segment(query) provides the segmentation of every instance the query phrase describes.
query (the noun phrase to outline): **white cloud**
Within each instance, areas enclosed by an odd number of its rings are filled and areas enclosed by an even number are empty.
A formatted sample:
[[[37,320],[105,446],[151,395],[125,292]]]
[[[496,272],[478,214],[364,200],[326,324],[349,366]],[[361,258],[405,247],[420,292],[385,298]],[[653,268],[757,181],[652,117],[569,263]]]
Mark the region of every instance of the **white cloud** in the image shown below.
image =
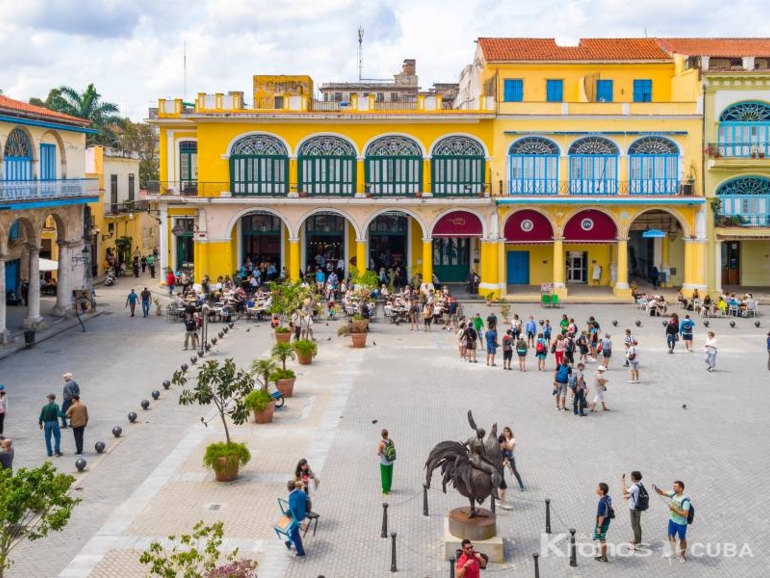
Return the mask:
[[[147,107],[161,97],[182,97],[184,82],[182,65],[183,43],[187,42],[187,99],[199,92],[242,90],[249,94],[253,73],[310,74],[317,83],[357,79],[357,26],[364,26],[364,76],[389,79],[399,69],[403,58],[416,58],[422,87],[437,81],[453,81],[472,57],[478,36],[541,36],[576,39],[591,36],[653,36],[770,36],[770,22],[756,19],[757,0],[683,0],[673,4],[667,0],[630,3],[625,0],[542,0],[528,3],[493,0],[444,0],[440,3],[424,0],[294,0],[285,3],[272,0],[131,0],[81,0],[76,3],[66,0],[0,0],[0,50],[4,57],[0,86],[8,96],[25,100],[32,96],[44,97],[50,88],[63,84],[83,88],[92,81],[106,100],[118,103],[124,113],[137,120],[146,115]]]

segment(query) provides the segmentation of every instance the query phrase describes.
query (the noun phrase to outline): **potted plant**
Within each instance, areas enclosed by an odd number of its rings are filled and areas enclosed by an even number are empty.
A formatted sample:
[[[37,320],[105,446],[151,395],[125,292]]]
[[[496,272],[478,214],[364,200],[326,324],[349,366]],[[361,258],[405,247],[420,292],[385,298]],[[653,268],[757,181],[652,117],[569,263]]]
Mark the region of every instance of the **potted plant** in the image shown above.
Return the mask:
[[[508,303],[501,300],[498,301],[501,303],[501,313],[503,320],[505,324],[509,323],[509,319],[511,307]]]
[[[270,377],[276,383],[276,387],[285,398],[292,397],[296,378],[294,371],[286,368],[286,363],[287,359],[296,359],[294,344],[290,343],[278,342],[272,347],[272,357],[281,362],[281,368],[276,369]]]
[[[369,320],[358,314],[355,314],[349,323],[351,327],[351,333],[367,333],[369,326]]]
[[[248,411],[243,400],[254,389],[254,379],[250,373],[237,369],[232,358],[227,358],[222,365],[218,360],[209,360],[200,367],[195,388],[182,390],[179,400],[180,405],[214,405],[224,427],[226,443],[218,442],[210,445],[204,456],[204,464],[214,470],[217,481],[230,481],[237,478],[240,465],[246,465],[250,458],[248,449],[244,444],[233,442],[229,433],[227,416],[237,425],[244,424],[248,417]],[[184,371],[177,370],[172,377],[173,384],[183,386],[188,382]]]
[[[291,328],[281,325],[280,325],[274,329],[274,335],[277,343],[283,343],[288,344],[291,340]]]
[[[366,344],[367,334],[366,328],[361,329],[352,322],[349,323],[338,328],[337,335],[340,336],[344,336],[349,335],[351,338],[353,348],[365,348]]]
[[[290,317],[294,311],[303,307],[304,301],[312,295],[312,288],[303,285],[302,281],[286,281],[282,283],[271,282],[270,286],[271,294],[271,300],[270,313],[279,317],[279,324],[274,328],[276,341],[290,342],[291,337],[291,330],[284,324],[284,320]]]
[[[298,363],[302,365],[308,365],[312,363],[313,358],[317,355],[318,349],[316,344],[314,341],[306,339],[301,339],[294,342],[293,346],[296,353]]]
[[[485,297],[486,304],[491,307],[495,297],[495,293],[493,292],[489,292]]]
[[[160,316],[161,314],[161,303],[160,299],[156,297],[156,298],[152,299],[155,306],[155,312],[156,316]]]
[[[264,389],[260,388],[252,391],[243,400],[244,405],[248,410],[253,412],[256,424],[261,424],[272,423],[275,405],[275,399]]]

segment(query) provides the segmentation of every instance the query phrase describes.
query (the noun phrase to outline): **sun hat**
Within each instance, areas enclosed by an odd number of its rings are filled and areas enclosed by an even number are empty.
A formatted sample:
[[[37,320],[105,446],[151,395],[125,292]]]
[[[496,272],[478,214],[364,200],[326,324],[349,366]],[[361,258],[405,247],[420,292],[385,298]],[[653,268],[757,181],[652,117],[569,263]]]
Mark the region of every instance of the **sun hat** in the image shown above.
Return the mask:
[[[601,365],[600,364],[597,368],[597,371],[602,372],[606,371],[607,368],[605,366]]]

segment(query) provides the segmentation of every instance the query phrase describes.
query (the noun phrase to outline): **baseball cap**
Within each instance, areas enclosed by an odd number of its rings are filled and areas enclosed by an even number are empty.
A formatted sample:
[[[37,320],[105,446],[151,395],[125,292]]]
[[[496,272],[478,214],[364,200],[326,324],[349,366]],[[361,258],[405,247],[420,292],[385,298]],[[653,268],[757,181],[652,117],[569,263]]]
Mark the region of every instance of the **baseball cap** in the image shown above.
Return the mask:
[[[0,385],[0,391],[4,391],[5,390],[5,386],[1,384]]]

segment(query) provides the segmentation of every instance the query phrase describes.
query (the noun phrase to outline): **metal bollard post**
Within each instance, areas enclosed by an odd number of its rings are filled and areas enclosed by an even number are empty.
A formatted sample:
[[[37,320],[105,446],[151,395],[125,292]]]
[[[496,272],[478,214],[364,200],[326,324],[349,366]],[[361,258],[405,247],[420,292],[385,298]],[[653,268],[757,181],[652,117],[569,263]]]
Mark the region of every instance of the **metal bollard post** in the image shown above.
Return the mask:
[[[546,509],[546,526],[545,530],[546,534],[551,534],[551,525],[550,504],[551,500],[549,499],[545,499]]]
[[[536,554],[533,554],[535,571],[535,578],[540,578],[539,565],[539,554],[534,553]]]
[[[456,561],[454,557],[450,557],[449,561],[450,563],[450,570],[449,577],[451,578],[455,578],[455,563]]]
[[[382,527],[381,534],[381,538],[387,538],[388,534],[388,516],[387,511],[389,504],[386,502],[382,504],[383,508]]]
[[[569,529],[570,535],[570,567],[577,567],[576,549],[575,540],[576,529],[572,528]]]
[[[397,534],[394,532],[391,533],[392,545],[391,568],[391,572],[393,573],[397,572],[396,544],[396,538]]]
[[[428,495],[428,488],[427,484],[423,483],[423,516],[429,516]]]
[[[494,495],[492,495],[490,496],[491,500],[490,505],[491,505],[491,509],[492,513],[496,513],[496,501]]]

